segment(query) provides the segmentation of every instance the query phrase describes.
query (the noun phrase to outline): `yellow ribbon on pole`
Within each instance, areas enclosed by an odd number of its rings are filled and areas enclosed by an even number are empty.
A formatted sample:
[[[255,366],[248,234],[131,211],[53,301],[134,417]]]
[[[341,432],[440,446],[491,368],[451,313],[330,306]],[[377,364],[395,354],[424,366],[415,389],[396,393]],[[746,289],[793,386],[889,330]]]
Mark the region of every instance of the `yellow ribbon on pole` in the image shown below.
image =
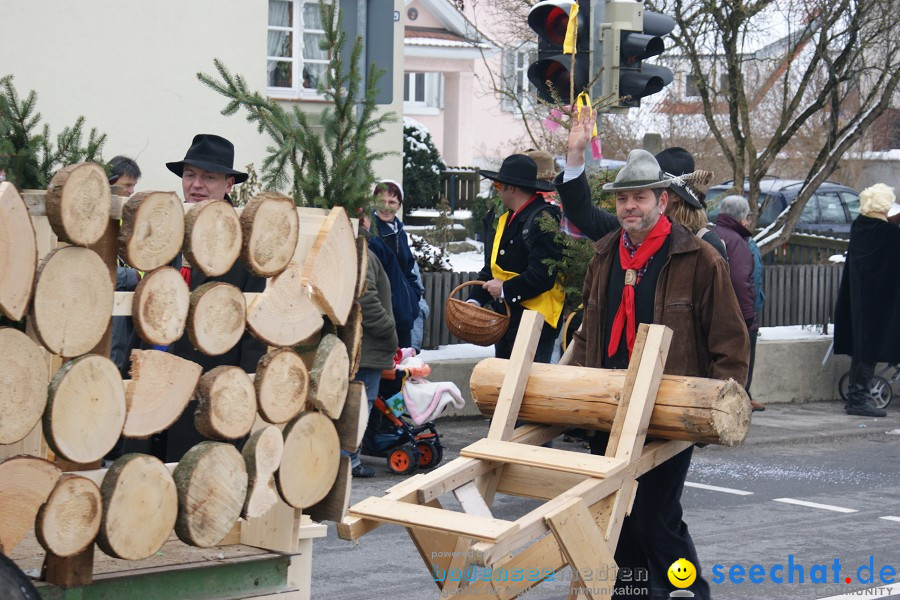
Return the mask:
[[[576,52],[577,32],[577,24],[578,4],[573,2],[569,14],[569,18],[563,45],[563,54],[573,54]]]
[[[590,97],[587,92],[582,92],[577,96],[576,105],[579,115],[582,107],[591,107],[592,105]],[[598,132],[596,122],[595,122],[593,127],[592,136],[594,138],[598,137]]]

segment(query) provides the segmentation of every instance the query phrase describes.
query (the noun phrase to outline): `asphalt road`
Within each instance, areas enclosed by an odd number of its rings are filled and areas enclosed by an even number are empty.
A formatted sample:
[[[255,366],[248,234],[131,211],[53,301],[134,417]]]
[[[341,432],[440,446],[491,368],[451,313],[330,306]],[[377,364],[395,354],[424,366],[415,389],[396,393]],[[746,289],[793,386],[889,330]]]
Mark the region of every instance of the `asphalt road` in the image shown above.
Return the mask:
[[[697,546],[702,568],[716,598],[814,600],[843,598],[844,594],[865,590],[863,598],[900,597],[900,408],[891,406],[885,420],[845,416],[836,402],[801,405],[773,405],[764,413],[756,413],[750,436],[742,447],[731,449],[712,446],[696,450],[683,499],[685,518]],[[406,532],[398,526],[386,525],[362,537],[356,544],[338,539],[332,524],[327,538],[314,542],[312,597],[352,599],[392,598],[415,600],[439,597],[436,586]],[[485,436],[487,420],[439,420],[445,446],[445,461],[457,457],[459,449]],[[353,502],[381,494],[402,479],[388,474],[383,459],[362,458],[379,472],[375,479],[354,479]],[[492,508],[495,517],[513,520],[538,505],[537,501],[500,495]],[[564,570],[522,597],[528,599],[564,599],[570,575]],[[579,444],[557,441],[554,447],[585,451]],[[441,499],[446,508],[460,510],[451,495]]]

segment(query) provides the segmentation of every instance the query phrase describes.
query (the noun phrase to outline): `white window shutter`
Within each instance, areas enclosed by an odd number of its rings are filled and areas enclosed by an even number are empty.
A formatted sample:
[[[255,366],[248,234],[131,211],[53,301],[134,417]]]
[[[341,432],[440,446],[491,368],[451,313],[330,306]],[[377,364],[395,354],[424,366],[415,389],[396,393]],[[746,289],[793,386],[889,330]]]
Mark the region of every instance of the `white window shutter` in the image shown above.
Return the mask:
[[[513,111],[515,106],[513,99],[510,95],[515,93],[516,88],[515,84],[516,70],[516,51],[511,49],[506,49],[502,50],[501,87],[502,92],[501,97],[501,108],[506,111]]]

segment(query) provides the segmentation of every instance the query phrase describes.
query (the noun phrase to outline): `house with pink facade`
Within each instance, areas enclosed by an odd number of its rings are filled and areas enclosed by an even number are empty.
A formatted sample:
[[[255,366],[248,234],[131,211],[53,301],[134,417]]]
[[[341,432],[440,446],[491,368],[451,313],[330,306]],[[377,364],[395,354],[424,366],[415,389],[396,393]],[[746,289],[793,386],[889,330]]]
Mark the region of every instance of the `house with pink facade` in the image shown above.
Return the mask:
[[[404,60],[403,115],[424,125],[430,132],[447,166],[497,167],[504,156],[516,150],[523,150],[531,146],[521,116],[517,111],[515,98],[527,99],[527,68],[536,53],[536,41],[501,42],[507,37],[489,10],[467,1],[463,12],[451,0],[407,0],[400,18],[404,26]]]

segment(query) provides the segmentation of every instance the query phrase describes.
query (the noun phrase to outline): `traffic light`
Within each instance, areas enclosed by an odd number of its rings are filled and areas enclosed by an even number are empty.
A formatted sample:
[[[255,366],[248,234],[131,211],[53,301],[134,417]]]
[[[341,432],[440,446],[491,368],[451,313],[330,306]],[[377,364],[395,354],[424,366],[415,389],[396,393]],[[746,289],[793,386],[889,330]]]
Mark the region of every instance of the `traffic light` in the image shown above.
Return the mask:
[[[527,74],[530,81],[535,87],[537,95],[546,102],[555,102],[549,90],[551,84],[564,104],[572,104],[571,83],[574,83],[574,92],[575,96],[585,90],[591,78],[590,57],[590,0],[544,0],[534,5],[529,13],[528,20],[529,25],[538,35],[538,60],[529,66]],[[575,13],[573,26],[577,25],[577,29],[570,31],[570,16]],[[569,42],[574,48],[566,48],[566,34],[573,35]],[[574,50],[574,67],[572,60],[573,54],[566,54],[565,50]]]
[[[602,95],[629,96],[610,112],[627,112],[628,108],[639,107],[642,98],[659,92],[674,79],[671,70],[662,66],[642,63],[646,59],[661,54],[665,48],[663,37],[674,29],[675,21],[669,16],[645,10],[640,2],[625,1],[607,1],[604,8],[604,21],[601,26],[602,35],[603,73],[601,87]]]

